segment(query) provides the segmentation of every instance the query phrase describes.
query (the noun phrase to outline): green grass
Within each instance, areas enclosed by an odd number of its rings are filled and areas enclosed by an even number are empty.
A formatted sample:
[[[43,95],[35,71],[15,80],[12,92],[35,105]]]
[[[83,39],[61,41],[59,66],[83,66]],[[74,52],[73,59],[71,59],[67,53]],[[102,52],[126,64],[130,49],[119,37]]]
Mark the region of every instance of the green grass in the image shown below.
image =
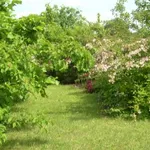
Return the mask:
[[[29,128],[25,128],[18,130],[12,130],[7,133],[8,139],[6,143],[0,149],[5,150],[150,150],[150,121],[139,121],[137,122],[124,120],[119,118],[113,118],[103,117],[100,114],[100,112],[97,100],[97,96],[94,94],[87,94],[82,90],[73,86],[50,86],[47,90],[48,98],[42,98],[37,95],[37,98],[31,97],[29,101],[18,105],[15,109],[15,111],[25,111],[31,113],[44,113],[44,117],[49,120],[48,129],[48,133],[40,132],[37,127]]]

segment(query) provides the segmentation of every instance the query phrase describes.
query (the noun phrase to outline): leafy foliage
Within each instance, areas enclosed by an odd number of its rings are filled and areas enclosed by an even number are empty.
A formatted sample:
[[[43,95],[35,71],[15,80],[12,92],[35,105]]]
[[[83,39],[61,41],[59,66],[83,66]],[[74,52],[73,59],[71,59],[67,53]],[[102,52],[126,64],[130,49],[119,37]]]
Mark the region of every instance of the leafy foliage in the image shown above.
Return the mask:
[[[133,24],[136,30],[138,30],[139,34],[143,37],[145,37],[143,38],[149,37],[150,23],[150,2],[147,0],[142,0],[144,1],[139,0],[135,0],[135,4],[137,5],[137,9],[132,12],[133,16],[133,22],[134,20]]]
[[[44,15],[46,17],[46,21],[48,24],[54,22],[58,25],[62,27],[64,29],[71,28],[83,21],[84,19],[81,14],[79,10],[75,9],[70,7],[62,6],[60,8],[56,5],[53,7],[51,7],[48,3],[46,6],[46,11],[41,14]]]
[[[137,9],[130,15],[125,11],[124,0],[119,0],[113,10],[115,17],[113,20],[106,21],[104,25],[106,34],[104,39],[100,41],[95,42],[100,44],[99,50],[95,53],[96,62],[95,67],[88,73],[92,75],[91,79],[95,79],[92,81],[94,84],[94,91],[99,93],[99,100],[101,104],[101,109],[105,113],[113,115],[117,115],[130,116],[135,119],[140,118],[149,118],[149,106],[150,108],[149,101],[149,69],[150,55],[149,29],[149,22],[147,18],[149,13],[149,1],[136,1]],[[137,22],[137,28],[132,28],[136,26],[136,20]],[[96,72],[93,74],[92,72]]]
[[[87,81],[87,87],[88,92],[99,92],[102,107],[108,114],[124,114],[131,115],[135,117],[149,117],[149,99],[150,79],[149,72],[150,66],[149,62],[150,58],[149,25],[149,1],[145,0],[134,0],[138,8],[130,14],[127,12],[124,5],[127,0],[119,0],[113,10],[112,9],[115,18],[109,21],[101,22],[99,13],[97,16],[97,22],[93,23],[88,21],[82,16],[80,11],[76,9],[64,6],[60,7],[56,6],[52,7],[48,4],[46,6],[46,10],[39,15],[31,15],[17,19],[16,20],[12,14],[13,8],[16,4],[20,4],[21,0],[1,0],[0,5],[0,16],[1,20],[0,29],[0,95],[1,99],[0,104],[0,143],[4,142],[6,140],[5,133],[8,128],[21,126],[27,124],[40,124],[41,120],[34,116],[26,115],[20,119],[10,117],[11,107],[17,103],[25,101],[31,93],[37,92],[44,96],[46,95],[45,90],[48,84],[59,84],[59,80],[62,83],[74,83],[79,76],[83,81]]]
[[[92,66],[93,68],[94,61],[93,57],[89,51],[80,43],[74,38],[75,35],[68,34],[68,31],[77,25],[82,24],[84,21],[79,11],[73,8],[66,7],[64,6],[60,8],[54,6],[53,8],[48,5],[46,7],[46,11],[38,15],[31,15],[17,19],[13,18],[12,14],[13,8],[16,4],[21,2],[17,0],[9,1],[1,1],[0,17],[1,17],[3,21],[0,26],[0,84],[0,95],[1,99],[0,104],[1,117],[0,124],[0,136],[1,142],[4,142],[6,138],[4,133],[6,128],[22,126],[26,124],[40,124],[40,120],[33,116],[27,115],[21,119],[15,118],[10,117],[11,106],[12,106],[19,102],[25,101],[31,93],[37,92],[44,96],[46,95],[45,90],[48,84],[56,84],[60,83],[55,79],[65,78],[70,76],[72,79],[68,80],[67,83],[74,82],[80,72],[87,72]],[[47,77],[46,72],[53,72],[55,73],[54,77]],[[74,70],[75,75],[73,78],[71,72]]]
[[[143,39],[141,41],[137,41],[134,43],[126,45],[123,46],[125,47],[120,47],[121,50],[122,48],[122,52],[118,53],[112,53],[112,60],[111,58],[110,60],[110,55],[105,55],[108,56],[106,59],[101,60],[101,65],[97,64],[97,68],[100,72],[96,78],[95,87],[95,91],[99,91],[100,99],[99,99],[102,103],[103,110],[108,113],[111,114],[126,114],[134,116],[141,117],[149,116],[149,84],[149,51],[150,49],[149,44],[149,40]],[[116,48],[114,47],[114,52]]]
[[[9,110],[8,112],[9,107],[15,104],[15,103],[23,101],[27,99],[28,95],[34,91],[40,92],[43,97],[45,95],[46,81],[45,83],[46,77],[40,65],[32,59],[36,52],[31,47],[31,46],[26,45],[25,41],[23,36],[16,35],[13,30],[14,28],[14,24],[12,24],[16,21],[11,17],[11,11],[13,7],[16,3],[20,3],[20,1],[3,1],[1,6],[2,8],[0,12],[0,17],[3,18],[3,22],[1,24],[2,29],[1,32],[0,45],[0,95],[1,99],[0,104],[0,143],[5,142],[6,138],[4,133],[9,124],[9,120],[7,119],[7,115],[9,115]],[[16,120],[12,121],[13,127],[15,127],[15,121]],[[24,120],[22,120],[23,123],[27,122]]]

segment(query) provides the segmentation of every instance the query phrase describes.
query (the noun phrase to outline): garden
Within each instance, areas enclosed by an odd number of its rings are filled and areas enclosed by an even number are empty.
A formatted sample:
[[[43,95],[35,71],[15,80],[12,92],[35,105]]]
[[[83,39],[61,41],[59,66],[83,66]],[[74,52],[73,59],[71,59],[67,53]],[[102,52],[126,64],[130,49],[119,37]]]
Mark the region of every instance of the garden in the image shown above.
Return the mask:
[[[70,7],[46,4],[45,11],[39,14],[31,14],[17,19],[13,14],[14,6],[21,4],[21,0],[1,0],[0,5],[0,85],[0,148],[5,150],[10,149],[14,150],[19,149],[27,150],[56,149],[87,149],[91,150],[104,149],[116,150],[141,149],[145,150],[149,149],[149,137],[150,133],[149,129],[150,109],[150,36],[150,2],[147,0],[135,0],[136,9],[129,13],[126,10],[125,4],[127,0],[118,0],[112,11],[114,18],[103,22],[98,12],[96,22],[89,22],[82,14],[80,10]]]

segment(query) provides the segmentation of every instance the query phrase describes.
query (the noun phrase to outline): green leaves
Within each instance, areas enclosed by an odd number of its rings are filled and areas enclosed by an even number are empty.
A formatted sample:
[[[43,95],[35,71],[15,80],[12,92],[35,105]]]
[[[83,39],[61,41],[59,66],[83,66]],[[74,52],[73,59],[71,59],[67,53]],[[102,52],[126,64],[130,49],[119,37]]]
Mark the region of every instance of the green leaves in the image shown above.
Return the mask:
[[[46,6],[46,12],[42,13],[46,16],[46,22],[49,24],[55,23],[60,26],[64,29],[71,28],[75,26],[77,24],[78,24],[84,20],[80,13],[80,11],[76,9],[64,6],[59,7],[55,5],[56,6],[52,7],[48,4]]]
[[[5,136],[6,127],[4,125],[0,124],[0,145],[2,145],[6,140],[6,134]]]
[[[21,23],[21,28],[17,22],[18,21],[13,20],[11,16],[11,11],[14,5],[21,2],[19,0],[7,1],[0,1],[0,17],[2,21],[0,25],[0,99],[1,97],[0,104],[0,145],[6,140],[5,132],[7,127],[15,128],[24,124],[28,123],[26,117],[26,120],[22,120],[18,121],[17,118],[8,118],[8,111],[7,107],[12,106],[16,103],[21,101],[25,101],[30,93],[37,91],[37,92],[41,93],[42,97],[46,95],[45,90],[47,84],[46,81],[46,77],[45,73],[42,69],[42,66],[39,65],[35,59],[33,59],[36,53],[35,49],[31,45],[27,45],[25,41],[29,39],[29,37],[24,37],[28,35],[22,35],[22,30],[29,30],[29,31],[33,30],[36,32],[41,30],[40,23],[36,26],[36,21],[31,17],[32,22],[35,23],[32,27],[30,23],[29,26],[23,26]],[[20,32],[20,35],[16,35],[14,25],[19,28],[17,32]],[[31,36],[36,37],[36,33]],[[34,26],[38,28],[34,29]]]
[[[150,23],[150,1],[148,0],[135,0],[135,3],[137,7],[137,9],[132,12],[133,18],[133,25],[137,26],[136,27],[135,29],[140,35],[141,36],[145,38],[145,37],[149,37]]]

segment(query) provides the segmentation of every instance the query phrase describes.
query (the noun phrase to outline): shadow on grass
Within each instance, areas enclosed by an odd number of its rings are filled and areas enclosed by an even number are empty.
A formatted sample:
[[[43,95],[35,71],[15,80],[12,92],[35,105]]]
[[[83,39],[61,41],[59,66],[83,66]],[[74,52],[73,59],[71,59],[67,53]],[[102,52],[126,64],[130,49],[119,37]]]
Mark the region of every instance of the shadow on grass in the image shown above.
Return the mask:
[[[81,91],[79,92],[69,93],[69,95],[73,95],[76,96],[79,100],[76,102],[70,102],[67,106],[67,111],[71,113],[72,115],[72,117],[70,118],[72,121],[79,120],[84,120],[82,119],[86,120],[96,118],[100,118],[101,114],[100,113],[100,103],[99,105],[97,94],[93,93],[92,94],[86,93],[84,92],[86,91]]]
[[[11,109],[12,112],[15,113],[25,112],[25,109],[23,107],[13,106]]]
[[[94,118],[101,119],[99,118],[104,118],[115,119],[120,118],[126,121],[135,121],[135,118],[126,114],[126,115],[119,116],[119,113],[117,116],[117,113],[111,114],[106,113],[106,110],[107,112],[108,108],[103,108],[102,105],[101,101],[99,99],[98,93],[94,93],[90,94],[89,93],[85,93],[85,91],[81,91],[77,92],[69,93],[69,95],[73,95],[77,97],[80,100],[74,103],[69,102],[67,109],[68,112],[71,112],[72,116],[70,117],[71,121],[86,120],[92,119]],[[136,120],[136,121],[145,120],[144,118],[137,117]],[[150,120],[150,118],[146,118],[149,120]]]
[[[47,142],[49,141],[38,138],[30,139],[31,138],[27,139],[15,139],[7,140],[6,143],[5,142],[1,148],[0,146],[0,149],[6,150],[7,149],[12,149],[17,146],[28,147],[30,147],[34,145],[39,146],[45,144],[49,143]]]
[[[74,121],[83,120],[87,120],[87,121],[94,118],[101,118],[102,116],[101,112],[100,111],[100,104],[98,100],[98,94],[96,93],[86,93],[86,91],[81,89],[81,90],[76,91],[72,92],[71,90],[71,92],[67,92],[68,98],[68,100],[64,100],[63,105],[64,107],[65,105],[65,109],[61,111],[59,109],[55,111],[51,110],[46,113],[50,115],[56,117],[63,115],[61,116],[65,116],[70,119],[68,120]],[[72,99],[74,96],[75,100]],[[67,90],[69,91],[69,89]],[[104,115],[103,116],[104,118]]]

